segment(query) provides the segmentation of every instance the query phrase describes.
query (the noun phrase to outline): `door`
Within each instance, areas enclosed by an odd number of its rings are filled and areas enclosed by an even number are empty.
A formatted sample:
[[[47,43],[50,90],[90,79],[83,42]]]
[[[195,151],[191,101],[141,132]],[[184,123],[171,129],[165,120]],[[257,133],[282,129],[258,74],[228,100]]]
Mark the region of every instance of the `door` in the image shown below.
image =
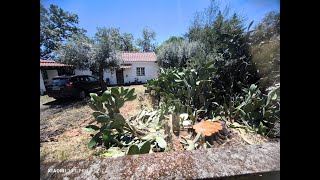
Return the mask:
[[[116,74],[117,84],[122,84],[120,85],[124,84],[123,68],[122,70],[122,68],[117,70],[116,69]]]

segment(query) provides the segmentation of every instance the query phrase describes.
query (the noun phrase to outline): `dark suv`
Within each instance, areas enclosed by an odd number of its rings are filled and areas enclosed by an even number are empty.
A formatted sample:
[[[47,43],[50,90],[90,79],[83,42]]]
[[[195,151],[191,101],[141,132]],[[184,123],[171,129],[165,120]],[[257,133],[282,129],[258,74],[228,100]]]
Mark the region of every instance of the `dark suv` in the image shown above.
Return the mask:
[[[52,97],[56,99],[71,98],[75,98],[84,99],[87,93],[92,92],[96,92],[100,90],[101,90],[101,86],[98,80],[95,78],[91,76],[87,75],[74,75],[72,76],[58,76],[54,78],[46,84],[46,90],[49,97]]]

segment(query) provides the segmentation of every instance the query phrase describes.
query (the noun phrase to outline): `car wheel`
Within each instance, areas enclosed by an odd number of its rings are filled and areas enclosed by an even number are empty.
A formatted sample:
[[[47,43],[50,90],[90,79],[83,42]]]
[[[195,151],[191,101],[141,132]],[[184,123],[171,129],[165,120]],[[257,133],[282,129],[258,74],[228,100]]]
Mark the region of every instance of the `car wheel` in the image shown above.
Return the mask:
[[[85,92],[86,91],[80,91],[79,95],[79,99],[84,99],[86,95]]]

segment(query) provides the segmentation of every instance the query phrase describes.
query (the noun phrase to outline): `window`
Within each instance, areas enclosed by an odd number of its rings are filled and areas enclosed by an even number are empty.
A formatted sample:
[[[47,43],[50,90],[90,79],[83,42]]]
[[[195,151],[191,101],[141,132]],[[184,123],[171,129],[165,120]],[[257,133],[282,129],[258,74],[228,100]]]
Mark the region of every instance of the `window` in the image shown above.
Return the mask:
[[[66,82],[67,84],[69,79],[65,78],[55,78],[53,79],[50,81],[49,81],[48,85],[51,86],[61,86],[66,84]]]
[[[95,82],[99,81],[95,78],[90,76],[88,77],[90,82]]]
[[[145,76],[145,68],[143,67],[137,67],[137,76]]]

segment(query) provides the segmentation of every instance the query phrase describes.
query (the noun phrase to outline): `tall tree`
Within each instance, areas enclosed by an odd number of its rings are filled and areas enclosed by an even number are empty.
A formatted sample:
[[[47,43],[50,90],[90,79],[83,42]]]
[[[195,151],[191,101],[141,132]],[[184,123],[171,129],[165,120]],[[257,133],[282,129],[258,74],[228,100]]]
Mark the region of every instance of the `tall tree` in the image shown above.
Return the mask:
[[[275,11],[271,11],[271,12],[266,13],[264,17],[260,23],[254,28],[254,32],[251,37],[251,41],[256,44],[262,42],[260,41],[268,40],[272,37],[275,36],[280,35],[280,13]]]
[[[188,42],[188,40],[177,40],[169,39],[169,41],[165,41],[160,47],[157,52],[157,59],[160,66],[165,68],[172,67],[182,67],[186,66],[188,60],[192,57],[201,52],[201,48],[199,42]]]
[[[121,50],[124,51],[138,51],[138,49],[139,48],[135,47],[134,42],[133,44],[134,39],[133,35],[130,33],[123,33],[121,39],[122,43],[121,44]]]
[[[156,35],[155,31],[152,30],[148,28],[144,28],[142,32],[142,39],[138,38],[136,44],[140,47],[140,51],[145,52],[151,52],[155,50],[156,46],[155,39]]]
[[[102,89],[105,90],[106,86],[103,79],[104,70],[109,69],[113,69],[119,66],[121,62],[121,60],[119,54],[119,49],[121,41],[121,37],[120,34],[119,29],[115,28],[97,28],[98,31],[95,35],[94,40],[94,44],[92,50],[90,54],[90,60],[92,64],[94,64],[98,73],[99,79],[102,84]]]
[[[267,13],[260,23],[255,27],[252,35],[250,38],[252,45],[252,50],[251,52],[252,56],[252,60],[259,71],[259,74],[261,77],[259,84],[261,87],[268,87],[280,83],[280,13],[275,11],[270,11],[272,12]]]
[[[82,34],[74,34],[72,38],[68,38],[65,44],[60,44],[57,50],[53,51],[58,55],[58,59],[63,63],[72,65],[79,69],[83,70],[86,69],[91,68],[92,63],[91,65],[90,57],[89,55],[92,49],[93,45],[93,41],[89,38],[86,36]]]
[[[77,68],[82,69],[90,68],[91,72],[92,70],[94,74],[97,74],[103,90],[107,89],[103,76],[106,69],[112,70],[118,67],[121,62],[119,55],[119,51],[121,46],[121,35],[118,28],[97,28],[97,32],[92,40],[87,37],[83,35],[75,35],[67,40],[65,44],[59,46],[59,49],[55,51],[58,55],[62,62],[67,63],[73,65]]]
[[[85,30],[78,27],[78,15],[65,11],[57,6],[55,5],[50,5],[50,8],[48,10],[40,3],[40,57],[45,58],[51,57],[53,56],[52,52],[57,49],[59,45],[63,43],[64,40],[73,36],[73,34],[84,34]]]
[[[214,88],[218,89],[221,92],[220,97],[224,97],[228,98],[235,93],[241,93],[241,84],[246,85],[256,83],[259,79],[254,63],[252,63],[250,50],[249,37],[250,33],[244,32],[247,28],[244,24],[244,18],[235,13],[231,14],[229,6],[222,10],[216,1],[212,0],[208,8],[196,15],[193,22],[189,28],[189,31],[186,35],[190,42],[199,41],[202,46],[205,55],[204,57],[200,56],[202,61],[208,61],[206,60],[214,61],[214,65],[217,71],[212,78],[214,82]],[[225,99],[227,103],[230,100]]]
[[[164,42],[164,43],[177,42],[181,42],[186,39],[182,38],[184,37],[171,36],[170,38],[165,41]]]

